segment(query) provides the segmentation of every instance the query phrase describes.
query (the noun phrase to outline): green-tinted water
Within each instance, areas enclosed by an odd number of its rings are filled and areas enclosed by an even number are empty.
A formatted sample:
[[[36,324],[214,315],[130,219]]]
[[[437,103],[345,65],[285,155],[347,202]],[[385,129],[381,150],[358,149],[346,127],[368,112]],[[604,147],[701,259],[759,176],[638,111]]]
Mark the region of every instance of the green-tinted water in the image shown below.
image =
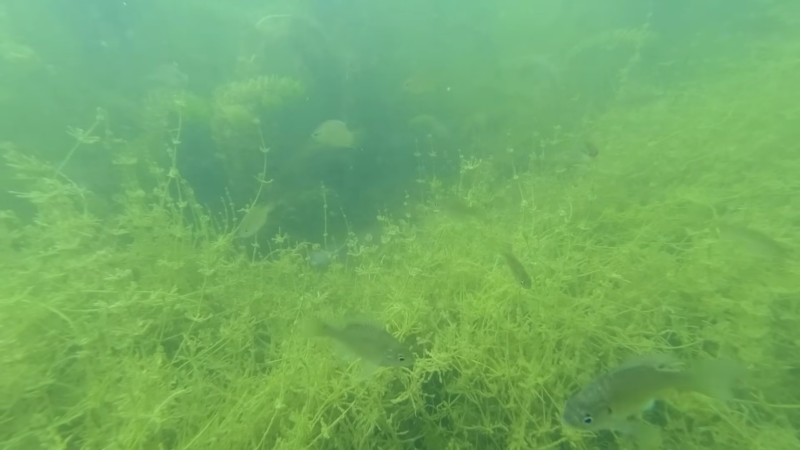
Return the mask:
[[[0,6],[0,136],[4,157],[0,182],[0,448],[18,450],[83,449],[423,450],[572,449],[788,450],[800,448],[800,253],[800,106],[800,4],[787,0],[630,1],[550,0],[511,1],[219,0],[5,0]],[[561,419],[567,399],[596,378],[634,356],[666,354],[686,363],[724,358],[749,369],[727,402],[690,393],[663,393],[653,408],[630,420],[650,423],[604,429],[566,427]],[[414,353],[414,366],[389,365],[365,376],[360,364],[304,333],[302,324],[314,319],[334,322],[359,316],[381,325]],[[624,432],[633,429],[658,430],[645,441]],[[513,263],[498,250],[513,248]]]

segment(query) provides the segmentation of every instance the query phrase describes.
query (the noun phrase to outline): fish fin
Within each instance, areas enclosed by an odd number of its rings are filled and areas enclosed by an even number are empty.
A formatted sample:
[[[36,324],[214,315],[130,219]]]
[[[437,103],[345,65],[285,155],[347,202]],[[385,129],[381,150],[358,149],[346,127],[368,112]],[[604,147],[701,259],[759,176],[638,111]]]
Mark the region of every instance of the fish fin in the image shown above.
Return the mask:
[[[377,371],[380,366],[372,362],[362,359],[360,363],[361,363],[359,379],[364,380],[368,379],[374,375]]]
[[[348,361],[350,362],[360,360],[359,356],[344,344],[338,341],[333,340],[333,349],[336,357],[343,361]]]
[[[301,330],[304,335],[308,337],[316,337],[328,335],[332,327],[326,322],[316,317],[311,317],[304,320],[300,325]]]
[[[252,211],[257,214],[264,214],[269,215],[275,207],[275,202],[259,200],[257,200],[250,204],[248,212]]]
[[[633,367],[648,366],[654,367],[661,370],[679,370],[682,362],[672,355],[666,354],[650,354],[648,355],[642,355],[633,357],[626,360],[613,370],[616,372],[625,369],[629,369]]]
[[[351,361],[359,359],[358,355],[353,353],[347,346],[336,339],[338,329],[336,326],[316,317],[306,318],[301,325],[301,332],[308,338],[329,338],[330,343],[334,356],[343,361]]]
[[[722,360],[708,360],[694,362],[688,370],[690,389],[713,398],[721,400],[731,400],[733,397],[733,391],[734,384],[746,374],[746,368],[740,364],[732,361]]]
[[[367,315],[357,314],[358,315],[349,316],[346,320],[346,324],[355,324],[372,328],[383,331],[386,331],[386,326],[379,321]]]

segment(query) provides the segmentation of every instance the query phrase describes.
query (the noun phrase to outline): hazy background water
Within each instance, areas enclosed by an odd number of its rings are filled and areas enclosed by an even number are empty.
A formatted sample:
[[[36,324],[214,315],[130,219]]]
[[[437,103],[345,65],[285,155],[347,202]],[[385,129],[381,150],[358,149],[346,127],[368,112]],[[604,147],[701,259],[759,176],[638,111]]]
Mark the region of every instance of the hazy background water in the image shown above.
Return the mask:
[[[218,210],[228,188],[237,206],[253,199],[254,184],[241,181],[253,177],[253,162],[243,157],[256,144],[247,138],[234,143],[215,136],[213,94],[220,86],[260,75],[285,76],[302,82],[305,92],[276,110],[252,112],[269,128],[265,144],[271,148],[268,176],[275,179],[267,196],[282,203],[282,225],[300,239],[319,239],[321,182],[332,191],[332,215],[346,210],[354,228],[370,229],[377,209],[396,207],[419,179],[420,153],[437,155],[425,168],[446,181],[458,173],[459,156],[501,154],[508,148],[537,145],[535,135],[548,136],[555,125],[572,132],[614,103],[658,101],[658,92],[624,94],[623,89],[641,82],[666,90],[690,79],[706,60],[753,57],[740,51],[741,42],[777,37],[790,26],[774,12],[781,2],[751,1],[562,1],[552,0],[484,2],[455,0],[388,2],[349,0],[285,1],[138,0],[8,1],[3,3],[0,19],[3,43],[2,136],[55,163],[62,159],[69,142],[63,127],[87,127],[99,106],[107,111],[114,135],[134,144],[147,127],[145,96],[158,90],[183,91],[193,99],[193,115],[184,121],[183,148],[177,164],[203,204]],[[94,148],[76,153],[65,171],[100,195],[111,195],[115,184],[106,154]],[[326,119],[341,119],[362,133],[357,149],[308,151],[310,132]],[[409,121],[419,115],[433,116],[441,125],[439,133],[409,126]],[[225,165],[220,156],[249,163]]]

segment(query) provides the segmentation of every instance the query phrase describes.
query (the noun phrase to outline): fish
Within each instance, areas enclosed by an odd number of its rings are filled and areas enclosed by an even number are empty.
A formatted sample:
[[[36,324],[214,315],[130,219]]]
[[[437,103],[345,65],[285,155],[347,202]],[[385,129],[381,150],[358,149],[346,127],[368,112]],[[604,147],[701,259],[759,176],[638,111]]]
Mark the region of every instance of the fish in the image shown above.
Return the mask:
[[[528,274],[523,264],[512,253],[510,245],[500,250],[500,253],[520,286],[526,289],[530,289],[532,286],[532,279]]]
[[[308,255],[308,262],[311,267],[318,270],[324,270],[336,260],[342,251],[347,246],[347,242],[334,250],[329,250],[327,248],[319,248],[311,250]]]
[[[310,320],[307,327],[308,334],[327,338],[335,342],[339,348],[344,354],[358,358],[362,361],[362,377],[367,377],[380,367],[411,367],[414,363],[415,359],[409,348],[388,332],[381,324],[369,320],[352,318],[344,321],[341,326],[336,326],[319,319]]]
[[[266,224],[269,214],[274,208],[274,206],[270,204],[254,204],[249,210],[237,227],[237,236],[240,238],[247,238],[254,235]]]
[[[335,258],[336,255],[331,252],[322,249],[318,249],[310,252],[308,257],[310,266],[315,269],[319,270],[323,270],[327,268]]]
[[[740,244],[744,250],[753,255],[767,258],[782,259],[789,258],[791,255],[790,249],[783,244],[779,242],[759,231],[745,227],[728,223],[718,223],[717,228],[721,239]]]
[[[590,158],[596,158],[599,152],[597,146],[593,143],[589,141],[585,141],[583,145],[580,150],[585,155]]]
[[[613,370],[597,378],[566,401],[562,416],[562,423],[568,427],[592,431],[609,430],[633,436],[642,442],[651,444],[660,440],[660,429],[639,419],[640,414],[648,410],[669,391],[697,392],[721,400],[731,400],[733,384],[745,373],[743,367],[736,362],[723,360],[702,360],[691,363],[687,368],[670,355],[652,355],[629,360]]]
[[[355,144],[355,135],[348,127],[346,123],[340,120],[327,120],[322,123],[312,132],[311,136],[314,141],[326,147],[339,148],[353,148]]]

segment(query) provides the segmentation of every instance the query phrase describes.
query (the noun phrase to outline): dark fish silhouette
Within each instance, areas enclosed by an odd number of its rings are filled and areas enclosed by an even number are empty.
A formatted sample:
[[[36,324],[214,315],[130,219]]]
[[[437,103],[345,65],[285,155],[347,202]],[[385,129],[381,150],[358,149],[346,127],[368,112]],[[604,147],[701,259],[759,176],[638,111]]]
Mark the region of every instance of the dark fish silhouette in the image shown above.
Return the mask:
[[[532,279],[528,274],[523,264],[515,257],[511,251],[510,246],[500,252],[509,267],[514,277],[522,288],[529,289],[532,287]]]

